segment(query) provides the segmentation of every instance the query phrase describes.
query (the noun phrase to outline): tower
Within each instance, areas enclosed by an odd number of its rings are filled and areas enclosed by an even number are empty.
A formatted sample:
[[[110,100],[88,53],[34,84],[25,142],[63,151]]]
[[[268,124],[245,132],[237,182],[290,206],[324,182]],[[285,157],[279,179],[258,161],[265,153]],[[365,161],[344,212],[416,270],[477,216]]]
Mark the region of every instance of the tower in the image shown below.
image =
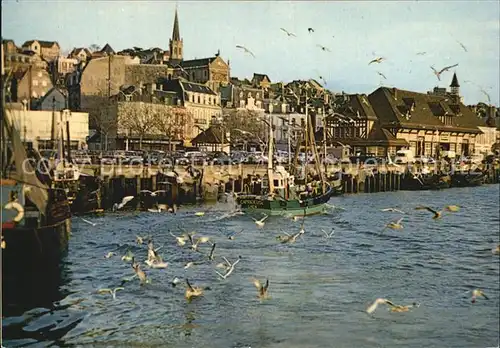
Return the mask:
[[[458,80],[456,74],[457,73],[454,73],[451,84],[450,85],[451,89],[451,93],[450,94],[457,97],[459,96],[460,84],[459,86]]]
[[[183,60],[183,41],[180,36],[178,16],[177,9],[176,7],[173,28],[172,37],[169,42],[170,56],[170,60],[176,61],[179,62]]]

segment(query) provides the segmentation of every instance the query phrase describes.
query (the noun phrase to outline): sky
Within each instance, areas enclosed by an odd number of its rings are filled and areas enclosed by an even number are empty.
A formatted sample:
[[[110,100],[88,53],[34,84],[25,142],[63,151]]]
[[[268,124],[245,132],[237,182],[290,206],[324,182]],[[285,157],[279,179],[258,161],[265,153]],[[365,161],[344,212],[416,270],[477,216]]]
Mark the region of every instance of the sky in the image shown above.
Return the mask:
[[[426,93],[436,87],[450,87],[453,71],[457,73],[465,103],[489,102],[485,92],[490,96],[492,104],[499,105],[500,55],[500,1],[473,1],[262,1],[102,1],[98,0],[52,1],[3,0],[2,5],[2,39],[14,39],[17,46],[30,39],[58,41],[63,50],[68,52],[74,47],[110,44],[115,51],[134,46],[145,48],[156,47],[167,49],[171,35],[176,5],[179,13],[180,32],[184,45],[184,59],[211,57],[219,50],[222,58],[230,61],[231,76],[251,79],[254,72],[267,74],[273,82],[323,77],[327,88],[333,92],[370,93],[381,85]],[[438,70],[455,63],[460,65],[441,75],[439,82],[430,67],[434,66]],[[255,58],[235,46],[243,45],[254,53]],[[379,64],[367,64],[376,57],[386,58]],[[297,36],[289,36],[279,28],[284,28]],[[323,51],[318,45],[327,47],[330,51]],[[314,32],[309,33],[307,28],[313,28]]]

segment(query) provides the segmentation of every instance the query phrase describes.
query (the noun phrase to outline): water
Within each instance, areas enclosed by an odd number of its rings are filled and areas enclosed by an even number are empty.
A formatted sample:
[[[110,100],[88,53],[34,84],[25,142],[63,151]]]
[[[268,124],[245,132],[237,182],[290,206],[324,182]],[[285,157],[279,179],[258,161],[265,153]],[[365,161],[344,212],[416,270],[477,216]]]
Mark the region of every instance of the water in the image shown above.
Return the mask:
[[[425,347],[479,348],[499,345],[499,257],[490,251],[499,243],[499,186],[484,186],[476,188],[452,189],[441,191],[398,192],[336,197],[329,203],[347,210],[333,209],[330,214],[305,219],[306,234],[293,245],[278,244],[275,237],[285,231],[292,233],[299,230],[301,224],[284,218],[269,218],[263,229],[258,229],[249,216],[223,217],[229,206],[220,204],[212,208],[202,217],[194,216],[194,211],[202,208],[185,208],[176,215],[143,212],[114,214],[88,219],[98,225],[92,226],[77,218],[73,219],[73,234],[59,284],[39,284],[58,287],[59,298],[35,299],[13,306],[4,305],[3,332],[4,346],[12,346],[183,347]],[[145,269],[152,283],[141,287],[136,279],[125,284],[114,301],[110,295],[96,295],[97,288],[113,288],[120,285],[121,279],[133,275],[132,267],[119,259],[130,248],[141,262],[146,258],[146,246],[135,245],[135,236],[153,234],[156,246],[165,245],[159,252],[169,264],[168,269]],[[179,226],[211,237],[217,244],[216,261],[184,269],[185,262],[203,260],[203,254],[178,247],[168,231],[179,234]],[[405,313],[391,313],[383,306],[369,316],[364,310],[378,297],[385,297],[398,304],[422,303],[420,307]],[[203,297],[188,303],[184,298],[185,285],[171,286],[173,277],[189,278],[193,285],[210,287]],[[446,214],[441,220],[431,220],[432,213],[412,209],[421,203],[438,208],[448,204],[459,204],[462,208],[459,212]],[[233,262],[240,255],[242,259],[228,280],[219,280],[214,270],[223,255]],[[408,212],[403,221],[404,230],[383,230],[384,224],[399,218],[400,214],[381,212],[384,207],[397,207]],[[269,299],[260,302],[250,277],[270,280]],[[490,299],[481,298],[473,305],[470,300],[470,289],[482,288]],[[241,228],[245,231],[230,241],[224,234]],[[333,226],[336,231],[330,240],[325,239],[321,229],[329,231]],[[119,255],[106,260],[103,256],[113,250]],[[202,244],[201,250],[208,253],[211,246]]]

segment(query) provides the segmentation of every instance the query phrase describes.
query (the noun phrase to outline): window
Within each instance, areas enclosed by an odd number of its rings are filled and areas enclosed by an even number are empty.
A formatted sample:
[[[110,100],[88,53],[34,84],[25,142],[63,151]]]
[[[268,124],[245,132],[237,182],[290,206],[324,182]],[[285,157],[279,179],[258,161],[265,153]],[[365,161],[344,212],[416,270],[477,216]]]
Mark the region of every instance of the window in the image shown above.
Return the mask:
[[[38,80],[32,80],[32,85],[34,86],[38,86]]]
[[[42,82],[42,86],[45,87],[47,86],[47,81],[43,80]]]
[[[40,77],[42,77],[42,72],[40,72],[42,71],[38,72],[37,76]]]
[[[38,50],[38,46],[35,45],[34,48],[35,51]]]
[[[201,97],[202,96],[198,95],[198,102],[200,105],[201,101]]]
[[[256,97],[254,98],[258,99],[259,97],[259,93],[256,93]]]

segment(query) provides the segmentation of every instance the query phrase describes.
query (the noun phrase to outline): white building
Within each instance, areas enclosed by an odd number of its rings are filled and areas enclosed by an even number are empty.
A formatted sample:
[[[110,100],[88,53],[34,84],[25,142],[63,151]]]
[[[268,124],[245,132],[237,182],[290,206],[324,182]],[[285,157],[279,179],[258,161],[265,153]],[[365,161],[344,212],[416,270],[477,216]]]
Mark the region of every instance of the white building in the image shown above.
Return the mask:
[[[481,130],[482,134],[477,135],[475,141],[475,147],[474,145],[475,154],[480,154],[487,155],[492,153],[491,148],[496,142],[497,135],[497,131],[496,127],[477,127]]]
[[[22,140],[26,143],[31,143],[34,149],[42,149],[50,147],[50,146],[54,123],[55,135],[60,128],[65,141],[67,140],[66,125],[66,121],[69,121],[71,145],[72,149],[82,149],[86,147],[86,140],[89,134],[89,122],[88,113],[76,112],[65,110],[59,112],[27,110],[26,106],[20,103],[7,103],[6,109],[14,125],[19,132]]]

